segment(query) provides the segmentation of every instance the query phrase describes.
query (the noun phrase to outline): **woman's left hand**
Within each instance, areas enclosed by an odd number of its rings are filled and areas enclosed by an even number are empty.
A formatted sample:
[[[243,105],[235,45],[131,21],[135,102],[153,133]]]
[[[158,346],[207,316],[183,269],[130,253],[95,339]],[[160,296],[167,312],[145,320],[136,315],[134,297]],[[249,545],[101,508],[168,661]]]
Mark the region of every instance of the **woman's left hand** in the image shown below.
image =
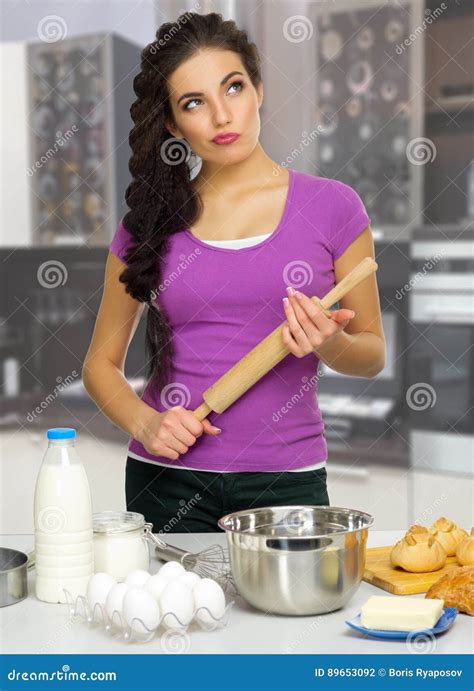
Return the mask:
[[[285,313],[287,318],[282,331],[283,340],[289,351],[299,358],[315,352],[317,348],[329,342],[343,330],[355,315],[354,311],[347,309],[332,310],[331,317],[327,317],[321,309],[308,297],[291,287],[287,289],[288,297],[283,299]]]

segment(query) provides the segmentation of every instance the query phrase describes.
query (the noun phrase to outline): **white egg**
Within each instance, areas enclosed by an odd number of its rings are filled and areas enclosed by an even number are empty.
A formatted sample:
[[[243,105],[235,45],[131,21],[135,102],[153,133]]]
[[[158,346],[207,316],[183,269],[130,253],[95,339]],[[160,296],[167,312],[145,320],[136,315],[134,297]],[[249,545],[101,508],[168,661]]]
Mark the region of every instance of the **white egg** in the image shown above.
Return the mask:
[[[215,620],[221,618],[224,612],[226,604],[224,592],[220,585],[212,579],[208,578],[203,578],[195,585],[192,591],[195,610],[199,610],[199,608],[206,607],[209,611],[204,610],[196,611],[196,619],[206,625],[210,625],[215,624]]]
[[[120,616],[122,616],[123,600],[126,593],[129,589],[129,587],[125,582],[114,584],[108,594],[105,603],[105,608],[109,619],[118,619],[116,614],[114,618],[114,612],[119,612]]]
[[[176,579],[185,573],[185,569],[181,563],[176,561],[169,561],[162,566],[158,572],[159,575],[168,582],[170,582]]]
[[[146,582],[144,588],[147,591],[159,602],[159,600],[164,589],[168,583],[168,581],[160,576],[160,572],[151,576]]]
[[[150,573],[146,571],[141,569],[136,569],[138,570],[131,571],[126,577],[124,582],[130,587],[142,588],[150,577]]]
[[[160,607],[162,615],[166,614],[162,622],[165,628],[173,629],[177,629],[181,628],[180,624],[187,625],[192,619],[194,612],[194,607],[192,590],[185,584],[176,580],[167,584],[162,593],[160,599]]]
[[[187,571],[182,575],[178,577],[178,582],[185,584],[192,589],[196,583],[200,581],[201,577],[196,573],[191,571]]]
[[[88,603],[93,611],[96,604],[98,603],[103,607],[105,607],[105,603],[109,592],[114,585],[116,585],[116,580],[108,574],[104,572],[97,572],[89,579],[86,596]]]
[[[123,601],[123,617],[126,623],[133,628],[131,630],[141,633],[147,633],[147,629],[150,631],[156,629],[160,620],[160,609],[159,605],[152,595],[142,588],[131,587],[125,594]],[[141,622],[133,621],[140,618]],[[141,623],[142,621],[146,628],[145,629]]]

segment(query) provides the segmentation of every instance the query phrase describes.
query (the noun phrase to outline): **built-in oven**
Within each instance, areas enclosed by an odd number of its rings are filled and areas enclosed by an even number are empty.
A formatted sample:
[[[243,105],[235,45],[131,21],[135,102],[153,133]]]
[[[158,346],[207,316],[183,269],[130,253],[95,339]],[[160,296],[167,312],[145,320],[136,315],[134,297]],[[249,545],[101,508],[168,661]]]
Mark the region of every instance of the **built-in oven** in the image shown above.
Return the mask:
[[[424,229],[415,232],[412,247],[413,270],[410,279],[409,292],[408,386],[406,392],[407,413],[410,421],[411,465],[421,470],[435,470],[471,474],[473,469],[474,452],[474,230],[454,233],[444,233],[439,229]]]
[[[407,302],[397,300],[397,291],[401,283],[408,281],[410,270],[409,242],[400,240],[391,243],[383,239],[375,243],[375,256],[378,266],[376,275],[386,344],[386,366],[374,379],[342,374],[321,363],[319,368],[318,401],[325,423],[325,433],[331,458],[349,462],[372,461],[405,466],[409,465],[407,437],[403,415],[404,410],[406,331],[408,321]]]

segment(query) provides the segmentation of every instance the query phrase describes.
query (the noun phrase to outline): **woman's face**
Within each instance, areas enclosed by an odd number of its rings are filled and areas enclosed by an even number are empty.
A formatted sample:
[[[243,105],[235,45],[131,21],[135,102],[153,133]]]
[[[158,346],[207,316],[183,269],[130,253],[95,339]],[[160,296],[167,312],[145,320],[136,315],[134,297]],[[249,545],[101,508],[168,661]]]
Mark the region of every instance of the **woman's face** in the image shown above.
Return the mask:
[[[238,55],[230,50],[206,49],[198,52],[174,71],[168,81],[171,105],[175,123],[167,123],[168,130],[177,138],[185,138],[194,152],[205,161],[220,164],[235,163],[247,157],[257,144],[260,131],[259,109],[263,98],[263,88],[262,83],[255,89]],[[212,141],[216,135],[233,132],[240,135],[233,143],[219,145]]]

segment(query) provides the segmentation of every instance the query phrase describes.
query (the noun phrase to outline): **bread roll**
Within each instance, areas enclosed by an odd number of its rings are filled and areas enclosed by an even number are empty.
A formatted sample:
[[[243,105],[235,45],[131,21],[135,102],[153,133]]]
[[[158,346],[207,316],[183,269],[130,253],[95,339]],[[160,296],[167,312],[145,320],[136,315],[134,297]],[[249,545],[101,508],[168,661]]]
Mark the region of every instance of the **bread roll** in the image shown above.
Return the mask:
[[[456,551],[456,557],[458,562],[462,565],[469,565],[474,566],[474,526],[471,530],[470,536],[467,537],[458,544]]]
[[[390,554],[390,559],[393,566],[400,567],[407,571],[418,573],[434,571],[438,570],[444,566],[447,557],[446,552],[443,547],[428,530],[424,531],[413,530],[409,529],[404,537],[394,545]]]
[[[458,527],[454,522],[450,521],[444,517],[439,517],[429,529],[431,533],[435,535],[436,539],[442,544],[448,556],[455,556],[457,545],[467,536],[467,532],[463,529]]]

